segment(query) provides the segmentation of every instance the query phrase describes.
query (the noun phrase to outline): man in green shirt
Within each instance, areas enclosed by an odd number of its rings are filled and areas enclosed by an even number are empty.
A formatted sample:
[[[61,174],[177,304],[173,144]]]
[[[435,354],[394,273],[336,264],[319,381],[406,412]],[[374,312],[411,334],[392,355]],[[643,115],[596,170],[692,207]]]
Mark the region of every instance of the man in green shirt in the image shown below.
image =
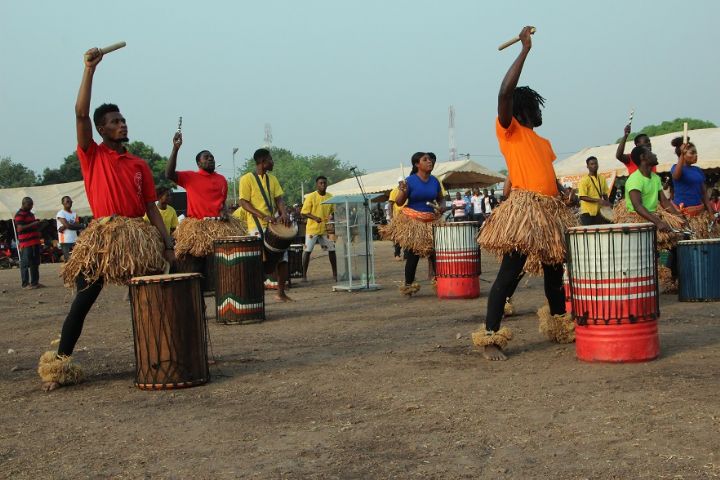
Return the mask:
[[[669,232],[673,230],[662,220],[656,214],[658,203],[664,208],[674,214],[679,214],[672,204],[665,196],[662,191],[662,182],[659,176],[651,171],[658,164],[657,156],[644,146],[637,146],[632,150],[631,157],[633,162],[638,166],[638,170],[629,176],[625,184],[625,194],[626,206],[629,212],[635,212],[656,226],[659,231]]]

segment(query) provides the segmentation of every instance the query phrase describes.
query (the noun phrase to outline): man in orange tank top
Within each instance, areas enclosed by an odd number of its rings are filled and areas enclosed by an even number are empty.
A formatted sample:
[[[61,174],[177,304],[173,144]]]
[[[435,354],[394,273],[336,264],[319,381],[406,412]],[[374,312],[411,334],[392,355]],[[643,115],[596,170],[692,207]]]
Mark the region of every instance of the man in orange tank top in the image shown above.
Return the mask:
[[[489,294],[485,330],[473,333],[473,342],[483,348],[483,356],[489,360],[506,360],[502,350],[513,336],[507,327],[500,328],[506,298],[510,295],[523,271],[544,275],[545,291],[550,310],[541,309],[538,313],[541,319],[540,330],[552,340],[564,343],[574,340],[574,326],[565,309],[565,298],[563,286],[564,233],[565,227],[576,223],[570,212],[559,199],[560,193],[553,166],[555,155],[549,141],[535,133],[534,128],[542,125],[542,108],[545,99],[527,86],[517,87],[522,68],[531,48],[531,27],[527,26],[520,33],[522,50],[504,77],[498,97],[498,116],[496,122],[496,132],[500,149],[507,163],[508,175],[513,189],[508,198],[490,216],[480,236],[480,244],[486,249],[503,256],[499,272]],[[516,229],[508,229],[507,225],[519,225]]]

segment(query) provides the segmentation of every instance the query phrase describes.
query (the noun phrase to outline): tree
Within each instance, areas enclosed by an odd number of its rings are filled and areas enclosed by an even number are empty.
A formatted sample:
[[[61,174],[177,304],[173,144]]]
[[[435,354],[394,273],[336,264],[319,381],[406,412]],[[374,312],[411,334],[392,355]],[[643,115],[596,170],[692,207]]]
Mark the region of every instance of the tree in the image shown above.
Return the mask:
[[[53,169],[49,168],[45,168],[42,175],[42,178],[39,183],[41,185],[46,185],[70,182],[82,180],[82,175],[76,151],[65,157],[59,168]]]
[[[330,184],[335,183],[352,176],[349,165],[338,159],[336,154],[330,155],[320,155],[306,156],[296,155],[287,149],[272,147],[271,152],[275,165],[273,171],[284,191],[285,202],[291,205],[302,202],[301,194],[303,190],[306,194],[314,190],[316,177],[322,175],[327,177]],[[251,158],[246,160],[243,173],[255,171],[255,161]]]
[[[26,187],[35,185],[37,181],[37,177],[34,171],[19,163],[12,162],[11,157],[0,158],[0,188],[7,188]]]
[[[716,128],[715,124],[709,121],[690,118],[677,118],[671,121],[665,121],[657,125],[650,125],[645,127],[638,132],[633,132],[629,135],[628,140],[632,141],[637,135],[642,133],[651,137],[675,132],[679,132],[683,130],[683,125],[686,121],[688,124],[688,130],[708,128]],[[617,143],[622,142],[622,137],[614,142]]]
[[[171,188],[175,186],[175,184],[165,178],[165,169],[168,159],[168,158],[159,154],[150,146],[141,141],[135,141],[127,145],[127,148],[129,152],[147,161],[153,174],[154,180],[156,187],[164,186],[165,187]]]

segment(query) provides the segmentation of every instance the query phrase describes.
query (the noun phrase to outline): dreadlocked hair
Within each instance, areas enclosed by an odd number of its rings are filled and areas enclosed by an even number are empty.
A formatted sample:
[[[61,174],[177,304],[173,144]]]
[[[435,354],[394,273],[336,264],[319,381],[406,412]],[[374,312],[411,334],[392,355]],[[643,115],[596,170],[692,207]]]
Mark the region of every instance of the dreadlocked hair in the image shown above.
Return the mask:
[[[516,87],[513,93],[513,116],[517,118],[527,111],[532,111],[541,107],[544,106],[545,98],[529,87],[528,86]]]

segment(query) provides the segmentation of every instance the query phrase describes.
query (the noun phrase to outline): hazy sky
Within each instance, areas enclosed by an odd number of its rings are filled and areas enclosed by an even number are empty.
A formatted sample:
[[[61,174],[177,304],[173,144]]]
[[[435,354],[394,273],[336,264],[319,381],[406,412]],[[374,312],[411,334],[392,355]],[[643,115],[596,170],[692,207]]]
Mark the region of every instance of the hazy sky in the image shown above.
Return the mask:
[[[370,171],[395,167],[419,150],[435,151],[441,160],[448,157],[448,106],[455,105],[457,149],[492,169],[504,168],[494,135],[497,92],[502,78],[520,49],[517,45],[499,53],[496,46],[530,23],[538,29],[520,84],[529,84],[548,99],[540,134],[550,139],[560,159],[586,146],[609,143],[620,136],[629,111],[634,106],[636,128],[684,115],[720,123],[718,92],[720,77],[716,20],[720,17],[719,1],[504,1],[312,1],[115,1],[0,0],[0,153],[41,172],[44,167],[55,167],[76,147],[73,108],[82,71],[82,55],[86,49],[125,40],[129,46],[105,57],[96,72],[92,108],[104,102],[118,103],[128,122],[131,140],[142,140],[167,156],[178,116],[182,114],[185,139],[179,167],[193,169],[196,152],[207,147],[216,155],[222,173],[230,175],[232,147],[239,147],[238,165],[263,143],[265,122],[272,125],[274,144],[301,154],[338,154],[342,160]]]

